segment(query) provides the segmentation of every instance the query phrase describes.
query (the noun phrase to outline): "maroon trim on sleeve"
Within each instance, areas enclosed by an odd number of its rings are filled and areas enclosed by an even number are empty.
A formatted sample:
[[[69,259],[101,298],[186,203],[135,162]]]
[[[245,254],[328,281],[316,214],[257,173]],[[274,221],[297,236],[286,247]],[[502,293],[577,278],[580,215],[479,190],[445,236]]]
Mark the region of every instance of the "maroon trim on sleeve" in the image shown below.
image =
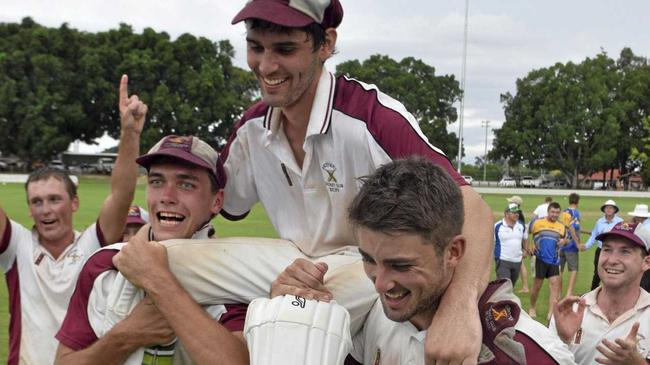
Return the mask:
[[[393,160],[414,155],[423,156],[446,170],[459,186],[468,185],[459,173],[455,170],[448,157],[432,148],[418,133],[405,117],[395,110],[380,103],[376,89],[366,90],[358,81],[340,76],[337,80],[336,92],[334,100],[334,109],[366,123],[368,130],[375,140]]]
[[[6,217],[5,216],[6,220],[5,230],[3,235],[0,240],[0,254],[5,252],[7,249],[9,245],[11,237],[11,231],[12,233],[11,226],[11,222],[7,216]]]
[[[59,342],[73,350],[78,351],[90,346],[98,339],[90,324],[88,316],[88,302],[93,286],[95,279],[101,274],[109,270],[117,270],[112,262],[113,256],[119,252],[117,249],[105,249],[97,252],[91,256],[85,264],[79,276],[76,287],[69,304],[67,313],[59,331],[55,336]]]
[[[345,360],[344,365],[363,365],[363,364],[357,361],[352,355],[348,355]]]
[[[17,262],[14,262],[11,268],[5,275],[8,290],[9,302],[9,312],[10,316],[9,331],[9,352],[7,362],[8,365],[19,365],[19,360],[21,333],[21,301],[18,268]]]
[[[103,232],[100,226],[99,219],[97,219],[96,224],[96,232],[99,242],[100,246],[102,247],[107,245],[106,240],[104,236]]]
[[[243,331],[248,305],[246,304],[230,304],[225,306],[227,311],[219,317],[219,322],[227,329],[231,332]]]

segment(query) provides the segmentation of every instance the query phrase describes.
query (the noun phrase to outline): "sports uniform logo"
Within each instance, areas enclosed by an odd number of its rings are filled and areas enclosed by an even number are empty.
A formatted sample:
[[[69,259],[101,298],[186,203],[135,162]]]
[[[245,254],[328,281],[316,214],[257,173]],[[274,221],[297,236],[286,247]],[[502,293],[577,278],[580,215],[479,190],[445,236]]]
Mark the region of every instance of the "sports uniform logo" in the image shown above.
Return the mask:
[[[323,164],[322,169],[328,173],[329,177],[327,178],[327,182],[331,182],[336,183],[338,182],[335,176],[334,177],[334,173],[336,170],[336,166],[331,163],[327,162]]]
[[[322,170],[326,172],[327,176],[324,177],[326,181],[325,183],[330,191],[331,192],[340,192],[344,185],[338,182],[337,177],[336,179],[335,173],[337,170],[336,166],[330,162],[325,162],[322,166]]]
[[[494,320],[498,322],[501,319],[509,315],[506,309],[504,308],[499,311],[495,310],[497,309],[491,308],[492,315],[494,319]]]
[[[191,151],[192,143],[193,140],[192,137],[184,136],[171,136],[166,138],[162,144],[161,143],[160,149],[167,148],[176,148],[188,151]]]
[[[302,297],[298,296],[295,296],[295,300],[291,302],[292,305],[297,307],[304,308],[305,308],[306,303],[306,299]]]

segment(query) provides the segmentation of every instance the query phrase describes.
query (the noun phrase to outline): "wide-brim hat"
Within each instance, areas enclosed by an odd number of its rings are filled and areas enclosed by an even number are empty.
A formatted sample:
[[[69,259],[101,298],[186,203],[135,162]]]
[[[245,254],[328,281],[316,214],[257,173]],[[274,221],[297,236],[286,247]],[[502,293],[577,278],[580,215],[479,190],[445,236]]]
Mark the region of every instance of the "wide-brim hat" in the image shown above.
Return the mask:
[[[519,196],[515,195],[511,197],[506,199],[508,203],[514,203],[520,206],[523,204],[523,199]]]
[[[615,208],[615,212],[616,214],[619,210],[619,207],[617,206],[615,201],[611,199],[608,199],[601,207],[600,209],[603,214],[606,206],[611,206]]]
[[[650,217],[650,213],[648,210],[648,205],[644,204],[639,204],[635,205],[634,211],[626,213],[630,216],[637,217],[642,217],[646,218]]]

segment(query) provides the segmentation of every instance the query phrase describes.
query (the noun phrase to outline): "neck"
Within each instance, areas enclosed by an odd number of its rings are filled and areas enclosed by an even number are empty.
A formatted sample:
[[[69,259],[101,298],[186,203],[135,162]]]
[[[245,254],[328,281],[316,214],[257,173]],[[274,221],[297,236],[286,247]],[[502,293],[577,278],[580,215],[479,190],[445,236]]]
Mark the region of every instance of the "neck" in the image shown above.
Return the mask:
[[[577,209],[577,204],[569,204],[569,208],[576,209]]]
[[[285,132],[293,130],[305,132],[307,128],[312,108],[321,74],[324,72],[322,66],[316,73],[310,85],[295,103],[284,107],[282,107],[283,125]]]
[[[39,237],[39,242],[56,260],[64,252],[66,248],[74,242],[74,233],[72,230],[64,239],[57,241],[49,241],[42,239],[44,238]]]
[[[614,220],[613,219],[615,215],[605,215],[605,219],[608,221]]]
[[[618,288],[611,288],[604,285],[598,295],[597,302],[599,306],[611,322],[612,322],[622,314],[635,306],[640,294],[640,286],[625,286]]]
[[[512,219],[505,218],[505,221],[508,226],[515,226],[513,225],[517,222],[514,220],[510,220]]]
[[[430,313],[424,313],[418,314],[414,316],[409,319],[409,322],[415,326],[418,331],[422,331],[428,329],[431,324],[433,318],[435,314],[435,311],[434,311]]]

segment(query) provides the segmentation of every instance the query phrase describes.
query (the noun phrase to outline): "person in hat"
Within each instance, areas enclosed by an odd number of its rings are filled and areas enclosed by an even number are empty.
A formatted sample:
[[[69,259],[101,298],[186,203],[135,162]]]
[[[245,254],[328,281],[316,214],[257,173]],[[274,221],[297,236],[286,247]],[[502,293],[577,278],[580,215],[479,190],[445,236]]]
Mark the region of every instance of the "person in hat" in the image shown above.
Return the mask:
[[[201,240],[212,237],[215,231],[210,222],[219,212],[222,206],[225,175],[215,150],[199,138],[190,136],[167,136],[162,139],[145,154],[137,158],[136,162],[147,170],[147,204],[150,215],[150,229],[142,237],[139,233],[126,244],[117,244],[106,247],[92,255],[82,269],[64,321],[56,337],[59,342],[56,364],[100,363],[105,364],[135,364],[148,363],[152,358],[172,364],[208,363],[213,364],[247,364],[248,354],[242,333],[245,314],[245,305],[215,305],[205,310],[197,304],[170,270],[166,248],[154,240],[184,239]],[[139,302],[128,316],[110,328],[104,328],[113,295],[119,292],[115,284],[118,278],[117,266],[132,284],[146,291],[146,297]],[[205,336],[218,345],[219,356],[206,355],[206,348],[198,345]],[[121,253],[137,257],[136,261],[120,261]],[[188,322],[192,330],[186,332]],[[173,343],[176,336],[180,345]],[[186,315],[187,310],[195,316]],[[191,322],[192,318],[198,318],[196,322]]]
[[[550,326],[569,347],[574,354],[577,364],[591,365],[596,363],[617,365],[650,364],[650,294],[639,287],[639,282],[644,271],[650,269],[650,230],[642,224],[619,222],[609,231],[600,234],[595,238],[603,243],[598,263],[598,269],[602,285],[581,297],[572,296],[564,298],[555,309]]]
[[[148,212],[137,205],[130,205],[129,210],[121,242],[128,242],[131,237],[135,236],[138,231],[143,225],[147,224],[149,219]]]
[[[626,214],[632,217],[632,223],[639,223],[643,224],[648,227],[650,227],[650,221],[648,218],[650,217],[650,213],[648,210],[648,205],[644,204],[636,204],[633,211]]]
[[[354,338],[354,349],[345,364],[425,364],[424,347],[425,335],[442,297],[449,286],[458,263],[464,259],[467,244],[462,234],[463,210],[460,190],[445,171],[420,157],[392,161],[384,165],[365,180],[359,193],[352,203],[349,213],[364,261],[364,270],[379,296],[363,328]],[[490,283],[476,306],[480,314],[483,334],[482,351],[469,364],[533,364],[538,365],[573,364],[573,358],[567,347],[546,327],[529,317],[522,308],[509,280],[501,279]],[[328,271],[322,264],[305,260],[295,262],[282,273],[272,287],[272,297],[288,293],[287,286],[295,286],[298,281],[311,290],[304,294],[327,300],[326,293],[310,284],[311,272]],[[516,217],[512,216],[512,221],[518,225]]]
[[[604,215],[598,219],[591,233],[591,235],[585,244],[584,249],[587,250],[595,244],[598,244],[594,257],[594,271],[592,281],[591,290],[594,290],[599,285],[600,281],[598,274],[598,262],[601,251],[602,243],[596,238],[601,234],[609,230],[618,223],[623,221],[623,219],[617,215],[619,209],[614,200],[609,199],[599,208]]]
[[[118,154],[110,181],[111,191],[102,204],[96,222],[81,232],[74,230],[73,217],[80,205],[77,187],[66,171],[45,167],[29,174],[25,187],[28,209],[34,223],[32,227],[25,227],[9,218],[0,206],[0,265],[7,278],[10,307],[8,364],[53,364],[57,343],[54,337],[65,315],[68,302],[73,292],[77,277],[86,259],[100,247],[120,240],[130,204],[133,198],[137,179],[137,167],[135,159],[139,153],[140,138],[148,107],[135,96],[128,96],[127,85],[128,79],[125,74],[120,81],[119,92],[120,140]]]
[[[504,218],[495,224],[494,228],[495,248],[494,252],[495,258],[495,266],[497,278],[505,278],[510,279],[514,288],[517,281],[524,254],[527,250],[527,234],[525,226],[519,219],[520,207],[515,203],[509,203],[504,212]]]
[[[221,156],[228,178],[225,190],[224,217],[235,220],[244,218],[258,201],[262,204],[280,238],[291,240],[306,256],[319,257],[354,248],[357,244],[346,211],[359,188],[357,178],[371,174],[380,166],[397,158],[420,155],[443,167],[461,188],[465,205],[466,236],[469,248],[466,258],[460,265],[433,321],[435,327],[444,329],[427,335],[427,350],[433,357],[458,361],[476,355],[480,349],[480,328],[475,303],[488,280],[493,219],[491,209],[457,172],[445,154],[430,144],[418,126],[418,121],[397,101],[368,84],[345,76],[335,77],[324,65],[335,51],[339,26],[343,19],[343,8],[338,0],[316,1],[254,0],[247,2],[231,23],[245,22],[248,65],[257,77],[261,91],[261,101],[250,107],[236,126]],[[368,287],[360,265],[351,265],[349,274],[352,279],[349,288],[361,297],[373,299],[358,311],[349,308],[353,323],[353,331],[357,329],[374,301],[372,288]],[[233,269],[245,276],[258,268],[241,266]],[[270,276],[267,288],[274,278]],[[250,260],[252,266],[258,260]]]
[[[528,293],[530,292],[528,280],[529,279],[528,270],[526,266],[526,262],[523,260],[527,257],[530,257],[531,265],[531,272],[534,272],[533,267],[534,258],[530,254],[529,250],[526,248],[523,253],[523,258],[520,267],[520,276],[522,284],[522,288],[518,291],[521,293]],[[518,220],[526,227],[526,221],[522,207],[523,203],[523,199],[519,196],[515,195],[511,197],[506,199],[508,203],[512,203],[516,204],[519,208],[518,214],[519,216]]]

